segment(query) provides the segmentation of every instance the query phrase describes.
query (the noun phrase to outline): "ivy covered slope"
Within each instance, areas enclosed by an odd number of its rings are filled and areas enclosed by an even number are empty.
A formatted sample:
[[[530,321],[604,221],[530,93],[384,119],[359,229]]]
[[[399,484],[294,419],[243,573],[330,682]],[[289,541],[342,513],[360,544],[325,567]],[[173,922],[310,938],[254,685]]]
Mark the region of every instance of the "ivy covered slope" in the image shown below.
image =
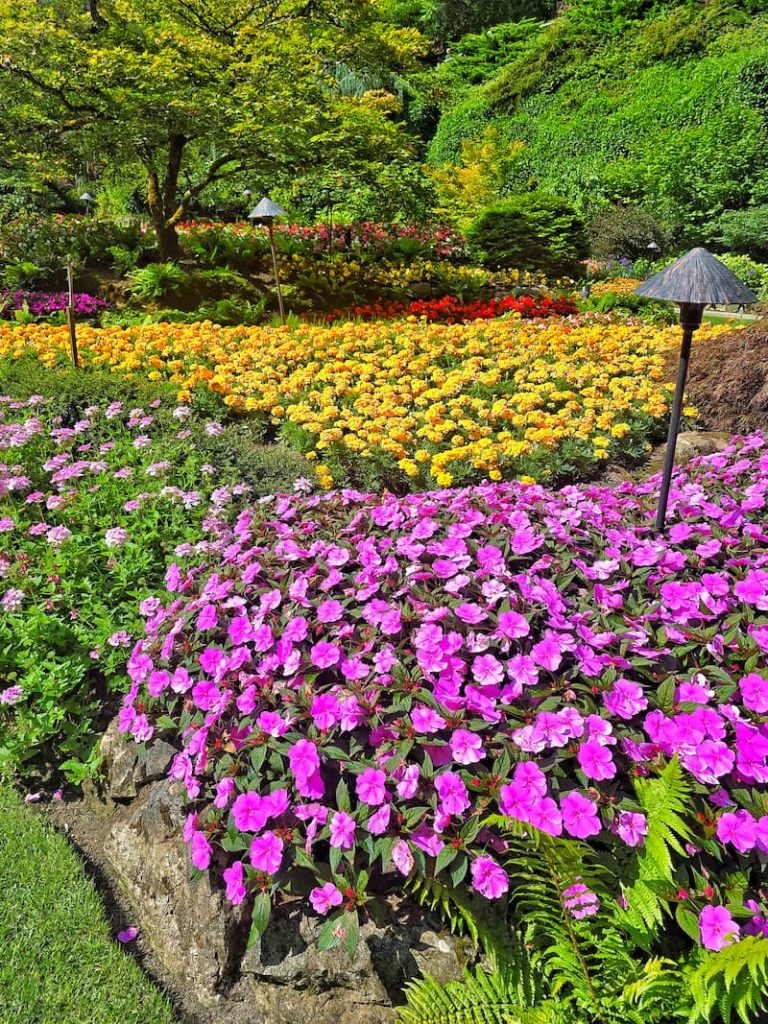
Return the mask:
[[[689,238],[697,231],[717,234],[719,218],[726,212],[768,201],[768,3],[764,0],[676,0],[573,0],[562,15],[547,24],[530,21],[496,26],[484,34],[466,36],[454,46],[447,61],[436,72],[442,115],[428,153],[434,166],[462,160],[462,143],[483,133],[505,160],[505,189],[514,193],[534,187],[567,196],[588,210],[607,202],[642,203]]]

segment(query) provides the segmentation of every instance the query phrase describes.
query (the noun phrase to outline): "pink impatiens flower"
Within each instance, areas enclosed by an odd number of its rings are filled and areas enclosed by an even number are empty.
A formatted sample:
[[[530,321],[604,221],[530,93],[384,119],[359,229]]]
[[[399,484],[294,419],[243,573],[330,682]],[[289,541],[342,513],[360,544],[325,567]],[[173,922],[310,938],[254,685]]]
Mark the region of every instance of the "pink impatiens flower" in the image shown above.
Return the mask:
[[[309,898],[313,908],[316,912],[324,915],[328,913],[333,907],[338,906],[343,902],[343,895],[333,883],[329,882],[322,886],[313,888],[310,892]]]
[[[642,687],[638,684],[625,679],[618,679],[614,684],[612,690],[603,693],[603,700],[606,707],[612,714],[625,720],[629,720],[648,707],[648,702],[643,693]]]
[[[595,740],[590,740],[580,745],[577,756],[581,768],[587,777],[598,780],[612,779],[616,773],[616,767],[613,761],[610,750]]]
[[[191,860],[194,867],[200,870],[206,870],[209,866],[212,854],[212,848],[203,832],[199,831],[195,831],[192,836],[191,847]]]
[[[244,866],[242,861],[236,861],[228,868],[224,870],[223,877],[226,887],[226,895],[228,900],[234,905],[239,905],[245,899],[247,891],[244,881]]]
[[[414,860],[413,855],[408,844],[405,840],[399,839],[393,845],[391,856],[393,862],[402,875],[406,876],[409,875],[414,865]]]
[[[700,931],[701,943],[705,948],[714,951],[718,951],[738,941],[740,929],[737,923],[733,919],[726,907],[709,905],[704,907],[699,916],[698,922]]]
[[[466,787],[460,776],[455,773],[448,771],[436,777],[434,781],[435,788],[440,798],[440,810],[446,815],[459,815],[469,808],[470,804]]]
[[[279,870],[282,861],[283,851],[283,840],[273,832],[269,830],[254,838],[250,846],[249,857],[253,867],[268,874],[273,875]]]
[[[509,880],[506,872],[491,856],[483,855],[476,858],[471,865],[472,884],[473,888],[488,899],[498,899],[509,889]]]
[[[232,815],[236,828],[241,832],[257,832],[263,827],[267,819],[267,814],[262,805],[262,797],[253,791],[237,796],[232,806]]]
[[[760,713],[768,712],[768,679],[756,673],[751,673],[738,680],[744,706],[750,710]]]
[[[450,742],[452,756],[459,764],[468,765],[481,761],[485,754],[480,736],[465,729],[458,729],[451,735]]]
[[[599,834],[601,827],[596,804],[579,793],[574,791],[566,794],[561,801],[561,811],[564,828],[573,837],[583,839]]]
[[[384,771],[371,768],[366,768],[356,779],[356,792],[361,801],[372,806],[378,806],[386,800],[386,775]]]
[[[331,819],[330,826],[330,846],[344,849],[350,849],[354,846],[355,840],[355,822],[353,818],[344,812],[340,811],[335,813]]]

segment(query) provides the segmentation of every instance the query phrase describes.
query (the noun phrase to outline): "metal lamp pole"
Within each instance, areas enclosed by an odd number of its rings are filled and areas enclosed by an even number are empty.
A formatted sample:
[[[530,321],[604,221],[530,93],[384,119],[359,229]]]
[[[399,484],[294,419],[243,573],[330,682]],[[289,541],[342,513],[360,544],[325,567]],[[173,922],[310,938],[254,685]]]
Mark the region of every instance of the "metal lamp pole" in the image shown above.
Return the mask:
[[[677,379],[670,420],[655,527],[658,534],[664,531],[671,480],[675,462],[676,446],[682,412],[684,394],[688,371],[693,334],[701,326],[704,304],[680,303],[680,321],[683,333]]]
[[[67,319],[69,331],[71,359],[74,367],[78,369],[79,363],[78,350],[76,334],[75,312],[74,305],[74,283],[73,279],[74,269],[73,261],[70,257],[66,265],[67,277],[68,300],[67,311]]]

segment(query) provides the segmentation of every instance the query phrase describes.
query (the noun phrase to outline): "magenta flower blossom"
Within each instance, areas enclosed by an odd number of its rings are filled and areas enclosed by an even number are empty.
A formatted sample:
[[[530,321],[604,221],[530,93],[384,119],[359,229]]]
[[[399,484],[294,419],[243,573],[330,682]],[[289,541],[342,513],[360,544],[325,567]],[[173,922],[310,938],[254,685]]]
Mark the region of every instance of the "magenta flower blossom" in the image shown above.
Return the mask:
[[[451,735],[450,744],[452,756],[459,764],[468,765],[481,761],[485,755],[481,737],[477,734],[464,729],[458,729]]]
[[[243,862],[238,860],[234,862],[231,866],[224,870],[223,877],[226,887],[226,895],[228,900],[234,905],[238,905],[243,902],[247,894],[247,889],[244,880],[244,867]]]
[[[386,775],[384,771],[371,768],[366,768],[356,779],[356,793],[361,801],[372,806],[378,806],[386,800]]]
[[[472,887],[483,896],[489,899],[495,899],[499,898],[508,891],[509,885],[508,876],[502,867],[490,856],[483,855],[474,859],[471,864]]]
[[[107,547],[121,547],[128,541],[128,533],[123,527],[115,527],[106,531],[104,540]]]
[[[202,831],[195,831],[192,836],[191,843],[191,860],[194,867],[200,870],[206,870],[209,866],[213,850],[208,840]]]
[[[600,906],[599,898],[595,893],[591,892],[585,884],[578,881],[563,891],[563,907],[569,911],[574,918],[579,919],[597,914]]]
[[[289,750],[288,755],[291,771],[298,782],[305,782],[318,772],[320,763],[316,745],[310,740],[299,740]]]
[[[742,696],[744,706],[751,710],[761,714],[768,711],[768,679],[756,673],[751,673],[739,680],[739,686]]]
[[[587,777],[598,780],[603,780],[613,778],[617,771],[609,749],[594,740],[589,740],[580,745],[577,756],[581,768]]]
[[[708,905],[704,907],[699,916],[698,922],[700,931],[701,943],[705,948],[714,951],[718,951],[738,941],[740,929],[727,909],[721,906]]]
[[[452,772],[448,771],[436,777],[434,781],[435,788],[440,798],[440,808],[446,815],[461,815],[470,805],[466,787],[460,776]]]
[[[411,719],[415,730],[420,733],[434,733],[445,727],[445,719],[431,708],[419,705],[414,707],[411,713]]]
[[[273,832],[269,830],[260,835],[255,836],[251,843],[249,854],[250,861],[254,868],[271,875],[276,874],[280,867],[283,855],[283,840]]]
[[[0,704],[7,705],[14,705],[23,695],[23,690],[21,686],[13,685],[0,691]]]
[[[610,713],[625,720],[629,720],[647,708],[648,702],[643,693],[642,686],[624,679],[618,679],[614,684],[612,690],[603,694],[604,704]]]
[[[233,803],[231,811],[235,827],[241,832],[259,832],[267,821],[267,812],[263,806],[263,799],[258,793],[248,792],[239,795]]]
[[[344,849],[350,849],[354,846],[355,840],[355,823],[354,819],[344,812],[339,812],[335,813],[331,819],[330,824],[330,846]]]
[[[632,848],[643,845],[648,829],[646,816],[640,813],[621,810],[614,820],[614,829],[623,842]]]
[[[369,832],[374,835],[380,835],[386,832],[389,825],[391,814],[391,807],[388,803],[379,808],[371,817],[368,822],[366,827]]]
[[[398,839],[393,846],[391,855],[393,861],[399,872],[405,876],[409,875],[413,869],[414,863],[413,855],[407,842],[402,839]]]
[[[139,936],[139,929],[133,926],[122,930],[117,933],[117,938],[120,943],[125,944],[132,942]]]
[[[721,842],[732,844],[740,853],[745,853],[754,848],[757,840],[756,825],[755,821],[747,811],[741,810],[735,813],[725,812],[717,821],[717,835]]]
[[[335,645],[326,641],[320,641],[313,646],[310,653],[312,664],[322,669],[331,668],[339,662],[341,655],[340,649]]]
[[[326,915],[332,908],[340,905],[343,901],[343,895],[333,883],[329,882],[322,886],[313,888],[310,892],[309,898],[313,908],[319,914]]]
[[[564,796],[561,801],[561,809],[563,824],[566,831],[575,838],[584,839],[600,833],[601,825],[596,804],[576,791],[571,791]]]

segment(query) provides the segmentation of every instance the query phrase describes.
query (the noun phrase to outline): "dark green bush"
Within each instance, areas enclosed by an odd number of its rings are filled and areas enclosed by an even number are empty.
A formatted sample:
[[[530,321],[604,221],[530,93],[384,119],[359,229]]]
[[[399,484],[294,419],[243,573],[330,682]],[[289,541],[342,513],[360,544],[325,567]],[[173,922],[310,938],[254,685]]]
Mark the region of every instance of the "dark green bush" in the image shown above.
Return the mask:
[[[724,249],[732,253],[746,254],[758,261],[768,261],[768,203],[741,210],[724,213],[718,223],[716,241]]]
[[[539,192],[532,192],[515,196],[487,208],[469,229],[467,237],[477,256],[485,265],[495,268],[511,268],[541,272],[552,278],[567,276],[578,277],[580,273],[579,261],[587,256],[588,244],[584,224],[568,201],[560,197]]]
[[[662,251],[666,251],[671,236],[668,227],[646,209],[640,206],[616,204],[598,212],[591,218],[589,229],[591,255],[598,259],[618,258],[623,257],[634,259],[648,256],[648,244],[655,241]]]
[[[234,478],[251,486],[255,497],[282,492],[293,492],[295,480],[304,478],[315,484],[316,478],[311,463],[300,453],[283,442],[265,443],[266,424],[254,417],[226,424],[220,433],[212,436],[200,429],[196,432],[193,440],[196,450],[208,461],[217,467],[219,473]]]

